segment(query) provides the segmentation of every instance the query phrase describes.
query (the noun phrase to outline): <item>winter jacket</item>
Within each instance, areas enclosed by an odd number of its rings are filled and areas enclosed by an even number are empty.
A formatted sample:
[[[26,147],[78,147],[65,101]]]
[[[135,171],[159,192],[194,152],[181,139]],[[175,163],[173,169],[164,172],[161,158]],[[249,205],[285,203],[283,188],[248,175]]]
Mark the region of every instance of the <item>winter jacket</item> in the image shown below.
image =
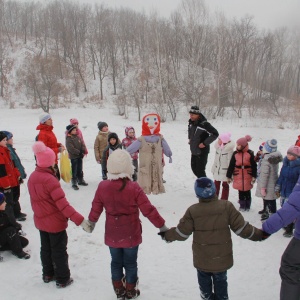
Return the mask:
[[[109,142],[106,148],[105,148],[103,152],[102,157],[101,163],[102,169],[103,170],[107,171],[107,161],[109,157],[110,154],[117,149],[122,149],[122,145],[117,143],[115,145],[111,145]]]
[[[127,149],[133,142],[137,140],[138,139],[134,136],[135,137],[129,137],[128,135],[128,131],[131,129],[135,130],[132,128],[134,127],[126,127],[125,132],[126,132],[126,136],[122,141],[122,143],[123,149]],[[137,151],[130,154],[133,160],[137,160],[138,158],[138,151]]]
[[[141,221],[139,218],[139,210],[155,227],[160,228],[166,223],[160,215],[155,207],[151,203],[141,188],[137,183],[128,180],[125,187],[122,191],[119,191],[123,182],[121,178],[117,180],[111,180],[101,181],[98,187],[93,200],[91,210],[89,216],[89,220],[93,222],[97,222],[104,208],[106,212],[105,235],[105,244],[110,247],[119,248],[127,248],[134,247],[142,243],[142,230]]]
[[[233,178],[233,188],[242,191],[248,191],[254,187],[251,183],[252,178],[257,178],[257,166],[254,160],[254,155],[253,151],[249,149],[248,145],[240,151],[234,151],[228,168],[227,175],[226,173],[227,178]]]
[[[217,141],[215,144],[216,153],[215,154],[214,162],[212,168],[212,172],[213,176],[216,181],[227,181],[226,173],[227,173],[228,168],[233,152],[234,146],[235,148],[235,142],[231,141],[224,145],[223,144],[220,146]]]
[[[19,157],[16,152],[16,149],[11,146],[13,145],[7,144],[7,148],[9,149],[11,156],[12,161],[13,159],[14,164],[18,169],[20,173],[21,178],[24,179],[27,177],[24,166],[23,166]]]
[[[3,189],[18,186],[19,184],[18,178],[20,177],[20,173],[18,169],[14,164],[13,160],[11,159],[11,155],[9,149],[5,147],[0,146],[0,188]]]
[[[77,135],[81,140],[85,147],[85,150],[84,155],[87,155],[88,153],[88,151],[85,143],[84,140],[82,132],[78,127],[76,127],[77,129],[76,135],[77,133]],[[65,133],[66,137],[70,134],[69,133],[67,130]]]
[[[290,161],[286,156],[283,160],[283,164],[280,173],[279,177],[275,185],[279,187],[278,188],[282,197],[288,198],[296,184],[300,175],[300,158]]]
[[[186,240],[193,233],[193,259],[194,267],[205,272],[222,272],[227,270],[233,266],[233,254],[231,234],[231,230],[241,237],[247,239],[254,241],[260,241],[262,237],[262,232],[244,220],[242,215],[234,206],[230,201],[219,201],[216,195],[213,199],[199,199],[199,203],[190,206],[176,228],[172,228],[165,233],[165,237],[167,241],[173,241],[177,240],[182,241]]]
[[[256,192],[255,196],[260,197],[266,200],[273,200],[277,198],[276,194],[275,193],[275,187],[278,177],[279,164],[282,160],[282,156],[280,152],[276,151],[277,152],[263,154],[265,155],[264,156],[261,161],[260,169],[260,173],[257,179],[257,185]],[[262,196],[261,191],[262,187],[266,189],[266,196]]]
[[[102,157],[103,152],[106,147],[107,147],[108,143],[108,136],[110,132],[105,132],[99,131],[98,135],[96,137],[94,144],[94,152],[96,161],[101,163]]]
[[[37,166],[34,172],[30,176],[28,180],[28,187],[32,209],[34,213],[34,221],[36,228],[42,231],[53,233],[61,232],[67,228],[68,224],[68,219],[71,219],[76,225],[80,225],[85,218],[75,210],[69,203],[65,197],[65,194],[61,187],[59,182],[55,175],[55,171],[50,168],[43,168]]]
[[[296,220],[295,224],[294,237],[300,241],[300,200],[299,202],[300,196],[300,178],[299,178],[292,192],[289,197],[288,201],[284,203],[283,207],[273,214],[263,223],[262,227],[265,232],[272,234],[276,232],[280,229],[290,224],[295,220]]]
[[[188,137],[190,145],[190,150],[193,156],[194,155],[199,155],[207,153],[209,153],[210,149],[210,144],[215,140],[216,140],[219,135],[218,131],[212,126],[202,114],[200,114],[200,119],[196,121],[192,122],[194,121],[189,120],[188,131]],[[198,145],[202,143],[207,147],[200,149]]]
[[[73,135],[72,134],[68,134],[66,137],[66,146],[69,156],[70,159],[74,159],[82,157],[80,156],[86,153],[86,149],[85,145],[82,140],[77,134]]]
[[[53,150],[56,156],[55,164],[59,163],[58,162],[58,153],[60,152],[59,149],[62,145],[60,145],[62,144],[57,142],[57,139],[53,131],[53,126],[51,126],[44,124],[39,124],[35,129],[40,131],[37,137],[37,141],[42,141],[45,145]]]

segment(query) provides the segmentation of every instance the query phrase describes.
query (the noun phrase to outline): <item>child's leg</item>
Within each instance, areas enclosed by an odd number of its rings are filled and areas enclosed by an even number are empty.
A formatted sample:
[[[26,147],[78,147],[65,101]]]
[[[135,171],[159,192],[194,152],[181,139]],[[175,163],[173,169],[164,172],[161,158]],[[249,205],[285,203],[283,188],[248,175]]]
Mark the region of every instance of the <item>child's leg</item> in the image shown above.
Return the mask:
[[[131,248],[124,248],[124,259],[123,257],[124,266],[126,274],[126,283],[136,283],[138,278],[137,271],[137,258],[139,245],[135,247]]]
[[[51,256],[52,256],[50,239],[49,234],[48,232],[40,231],[40,237],[41,243],[40,256],[42,265],[42,269],[43,277],[53,277],[54,275],[54,268]]]
[[[213,300],[214,298],[214,296],[212,284],[212,279],[213,273],[205,272],[202,271],[197,269],[198,282],[200,290],[200,294],[202,299]]]
[[[137,181],[138,164],[138,160],[136,159],[135,159],[131,162],[133,162],[134,169],[134,173],[132,177],[133,179],[133,181]]]
[[[77,184],[78,176],[78,159],[71,159],[72,176],[72,185],[73,183]]]
[[[111,276],[113,281],[120,281],[124,277],[123,270],[123,262],[124,252],[123,254],[124,249],[122,248],[117,248],[109,247],[110,252],[111,256]]]
[[[228,200],[229,194],[229,184],[225,181],[223,181],[222,184],[222,189],[221,200]]]
[[[251,195],[251,190],[250,190],[246,192],[246,210],[249,211],[250,209],[252,200]]]
[[[227,271],[223,272],[217,273],[213,273],[213,279],[214,289],[215,299],[220,299],[224,300],[228,299],[228,292],[227,275]]]
[[[22,252],[23,250],[22,244],[20,238],[20,237],[17,233],[16,229],[15,228],[11,226],[6,228],[1,231],[0,239],[1,249],[4,250],[11,250],[14,254],[18,254]]]
[[[220,183],[222,182],[218,181],[215,180],[214,182],[216,189],[216,195],[219,196],[220,187]]]
[[[245,191],[238,191],[239,197],[240,210],[243,211],[245,211],[246,207],[247,192]]]

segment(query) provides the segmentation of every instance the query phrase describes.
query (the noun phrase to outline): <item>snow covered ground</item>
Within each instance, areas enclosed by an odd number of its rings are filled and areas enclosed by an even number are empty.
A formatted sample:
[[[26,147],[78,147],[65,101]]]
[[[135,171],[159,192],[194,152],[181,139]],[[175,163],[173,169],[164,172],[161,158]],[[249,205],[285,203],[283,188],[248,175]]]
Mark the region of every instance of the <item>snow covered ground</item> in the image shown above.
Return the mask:
[[[1,252],[4,260],[1,264],[1,300],[21,299],[40,300],[86,299],[93,300],[100,299],[111,300],[115,299],[110,277],[110,256],[108,248],[104,243],[104,213],[100,218],[93,233],[89,235],[70,221],[68,229],[69,241],[68,246],[69,262],[74,284],[64,289],[56,289],[55,283],[44,284],[41,278],[41,265],[39,255],[40,244],[38,231],[34,226],[26,180],[21,189],[21,200],[22,211],[28,214],[28,219],[22,223],[30,243],[26,249],[32,254],[30,260],[19,260],[8,252]],[[196,273],[192,261],[191,238],[184,242],[164,243],[157,234],[157,230],[148,220],[141,216],[143,228],[143,242],[140,247],[138,260],[141,300],[167,299],[200,299]],[[229,295],[231,300],[246,300],[261,299],[268,300],[279,299],[280,279],[278,272],[281,255],[290,240],[282,236],[282,230],[263,242],[253,242],[242,239],[232,234],[234,249],[234,266],[228,272]],[[124,128],[130,125],[135,127],[137,136],[141,134],[141,124],[133,114],[127,119],[117,116],[113,110],[93,108],[89,109],[73,108],[71,109],[51,110],[54,126],[54,130],[60,142],[65,143],[64,138],[65,127],[69,124],[69,119],[74,117],[78,118],[89,152],[84,161],[85,180],[89,183],[88,187],[80,187],[80,191],[74,191],[70,184],[60,181],[68,200],[80,213],[87,217],[95,191],[100,180],[100,167],[94,159],[93,144],[98,131],[97,122],[106,120],[111,131],[116,132],[120,138],[124,138]],[[190,153],[187,141],[187,126],[188,114],[182,114],[178,121],[161,124],[161,131],[173,151],[173,164],[166,163],[164,174],[166,193],[159,195],[150,195],[149,198],[166,220],[167,227],[176,226],[179,220],[189,206],[197,201],[193,188],[195,177],[190,168]],[[1,109],[0,130],[12,131],[14,138],[14,144],[29,177],[35,166],[35,162],[31,147],[38,132],[35,130],[41,110]],[[248,121],[235,121],[231,119],[221,119],[217,120],[208,120],[221,132],[230,131],[234,140],[249,134],[253,137],[250,148],[256,152],[261,142],[271,138],[277,138],[280,152],[285,155],[288,147],[294,143],[299,131],[292,129],[280,129],[264,124],[260,120]],[[247,221],[260,228],[262,223],[257,213],[262,207],[262,200],[255,197],[253,192],[253,200],[250,212],[243,214]],[[212,148],[207,167],[207,176],[211,177],[210,171],[214,156],[214,148]],[[230,199],[237,208],[237,191],[230,189]]]

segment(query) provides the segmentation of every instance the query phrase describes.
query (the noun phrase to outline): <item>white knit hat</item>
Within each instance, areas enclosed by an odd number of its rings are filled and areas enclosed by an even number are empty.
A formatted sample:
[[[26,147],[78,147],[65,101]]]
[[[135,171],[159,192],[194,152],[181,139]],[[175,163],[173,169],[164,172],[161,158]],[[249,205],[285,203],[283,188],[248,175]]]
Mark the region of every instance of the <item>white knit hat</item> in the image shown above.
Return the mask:
[[[116,180],[116,179],[128,177],[131,181],[134,171],[134,167],[132,163],[132,159],[130,155],[126,150],[117,149],[114,151],[109,155],[107,163],[108,179]]]
[[[46,122],[47,120],[51,119],[51,115],[47,113],[44,113],[39,116],[39,120],[40,124],[42,124]]]

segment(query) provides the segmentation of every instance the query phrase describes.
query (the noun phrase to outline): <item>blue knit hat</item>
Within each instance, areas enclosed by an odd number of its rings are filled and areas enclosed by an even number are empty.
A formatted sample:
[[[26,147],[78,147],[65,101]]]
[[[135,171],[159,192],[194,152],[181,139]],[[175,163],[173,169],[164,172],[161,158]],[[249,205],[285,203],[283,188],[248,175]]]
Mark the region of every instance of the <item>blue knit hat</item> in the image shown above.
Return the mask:
[[[10,132],[6,131],[2,131],[6,136],[8,141],[9,140],[13,137],[13,134]]]
[[[277,140],[275,139],[270,139],[272,140],[267,140],[264,145],[265,153],[269,153],[276,152],[277,150]]]
[[[3,205],[1,204],[5,201],[5,197],[4,194],[0,192],[0,205]]]
[[[215,196],[216,192],[216,188],[214,182],[210,179],[206,177],[202,177],[197,179],[196,180],[194,186],[195,192],[197,197],[200,198],[206,199],[208,198],[212,198]]]

